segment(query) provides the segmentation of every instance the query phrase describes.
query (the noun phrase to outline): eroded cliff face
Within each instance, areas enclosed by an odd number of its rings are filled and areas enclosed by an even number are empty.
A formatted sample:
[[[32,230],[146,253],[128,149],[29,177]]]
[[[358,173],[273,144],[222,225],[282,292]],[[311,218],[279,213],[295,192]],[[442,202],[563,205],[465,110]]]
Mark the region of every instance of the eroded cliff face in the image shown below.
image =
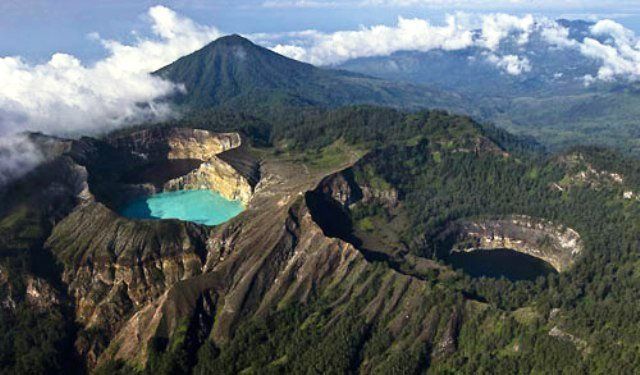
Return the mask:
[[[222,185],[229,180],[227,195],[251,201],[244,213],[223,225],[211,228],[177,221],[136,221],[123,218],[94,198],[88,182],[100,159],[92,159],[98,146],[90,142],[83,143],[74,157],[66,156],[60,159],[66,173],[63,204],[47,200],[49,206],[62,208],[44,245],[64,266],[62,277],[80,328],[75,347],[90,369],[111,359],[119,359],[139,368],[146,366],[151,343],[159,339],[170,347],[185,340],[194,354],[207,339],[220,347],[233,339],[238,327],[254,318],[264,317],[292,305],[307,306],[324,297],[329,303],[321,308],[329,318],[316,328],[329,335],[347,315],[357,321],[365,332],[379,328],[392,343],[375,358],[364,356],[358,370],[363,373],[384,373],[383,363],[394,353],[419,352],[424,362],[436,362],[458,350],[463,341],[458,339],[466,321],[481,320],[490,307],[433,281],[444,273],[425,279],[424,273],[447,268],[431,260],[408,255],[402,258],[389,254],[371,257],[355,244],[337,236],[330,236],[313,212],[309,194],[316,193],[344,210],[355,204],[377,204],[391,209],[400,205],[398,191],[391,187],[364,181],[356,182],[351,170],[356,160],[347,160],[341,165],[315,172],[274,156],[265,159],[259,179],[252,179],[221,154],[213,154],[214,146],[195,147],[192,140],[205,135],[199,132],[187,132],[187,140],[159,143],[150,136],[117,144],[116,152],[133,142],[137,160],[154,155],[208,158],[197,170],[166,183],[165,189],[188,189]],[[467,221],[458,226],[458,250],[470,250],[480,247],[507,247],[541,257],[559,268],[569,266],[582,250],[581,238],[573,230],[544,221],[526,217],[511,217],[488,221]],[[60,293],[51,293],[46,284],[35,278],[28,282],[26,292],[34,306],[45,308],[61,300]],[[58,192],[56,182],[47,186],[47,194]],[[137,186],[143,195],[155,187]],[[0,290],[8,278],[0,271]],[[246,184],[252,186],[251,192],[237,188]],[[2,299],[0,303],[11,304],[12,299]]]
[[[263,231],[251,222],[236,228],[230,232],[218,234],[211,240],[209,268],[206,273],[182,282],[169,290],[156,301],[138,312],[127,324],[116,338],[106,355],[141,363],[146,362],[147,346],[151,338],[171,339],[185,318],[193,317],[203,299],[216,299],[216,307],[209,318],[213,323],[206,335],[219,344],[227,341],[241,321],[257,314],[266,313],[286,302],[305,302],[314,292],[315,288],[320,288],[334,279],[336,273],[347,273],[349,265],[360,255],[350,245],[326,238],[319,228],[315,227],[304,207],[297,204],[286,211],[280,212],[273,219],[274,224],[269,225],[264,221],[259,222],[273,231],[266,237],[254,237]],[[224,245],[232,248],[223,250]]]
[[[60,306],[62,303],[59,291],[46,280],[32,274],[12,275],[20,280],[11,279],[6,268],[0,265],[0,312],[14,313],[18,303],[24,301],[30,308],[40,312],[50,311]],[[19,289],[15,284],[21,284]]]
[[[152,189],[146,188],[142,185],[136,185],[138,192],[152,191],[150,192],[183,190],[208,189],[220,193],[224,198],[232,200],[240,200],[245,206],[249,203],[257,180],[237,169],[230,162],[218,156],[223,153],[238,148],[242,145],[242,138],[236,133],[215,133],[204,130],[174,128],[170,129],[151,129],[132,133],[126,136],[114,138],[108,141],[118,149],[128,152],[142,159],[148,163],[156,163],[166,160],[198,160],[202,162],[197,168],[184,175],[173,178]],[[137,190],[132,186],[123,190],[127,191]]]
[[[206,332],[205,338],[221,346],[232,338],[237,327],[253,318],[267,315],[290,304],[306,304],[321,295],[331,295],[332,320],[337,321],[344,318],[347,309],[356,308],[355,313],[364,326],[380,324],[395,342],[393,350],[403,351],[422,346],[429,348],[426,355],[437,358],[457,350],[458,329],[468,309],[463,301],[455,310],[440,309],[436,304],[425,303],[425,296],[431,296],[437,293],[430,282],[398,272],[387,267],[375,267],[351,244],[336,238],[328,238],[314,221],[303,199],[294,196],[276,212],[260,213],[252,220],[229,226],[224,230],[211,235],[206,273],[176,284],[160,297],[137,312],[120,331],[100,361],[112,358],[124,360],[132,364],[142,366],[146,363],[150,341],[161,338],[170,348],[174,340],[184,339],[177,332],[192,331]],[[362,367],[365,373],[374,372],[377,364],[364,362]],[[434,302],[443,298],[434,296]]]
[[[199,157],[213,159],[216,167],[207,178],[226,191],[229,198],[239,198],[248,203],[253,188],[240,189],[226,188],[225,182],[232,180],[235,186],[250,183],[229,165],[214,155],[240,145],[240,137],[236,134],[217,135],[202,131],[172,130],[167,132],[169,140],[153,136],[154,132],[145,132],[116,142],[117,147],[87,138],[76,141],[60,140],[58,147],[53,139],[43,143],[53,150],[51,159],[28,181],[39,188],[31,196],[32,203],[46,211],[42,215],[52,221],[50,235],[44,232],[44,252],[53,256],[63,265],[61,281],[66,287],[64,297],[45,280],[31,275],[24,280],[25,288],[17,294],[9,281],[1,283],[7,292],[2,304],[10,307],[22,300],[38,309],[63,303],[75,311],[75,320],[82,328],[76,342],[76,349],[89,368],[93,367],[110,341],[133,314],[151,302],[156,300],[175,284],[201,274],[207,258],[208,228],[194,224],[177,221],[134,221],[122,217],[96,199],[92,191],[112,187],[104,184],[120,169],[148,157],[185,158]],[[136,196],[157,192],[155,187],[148,184],[124,186],[121,191]],[[120,148],[132,146],[130,151]],[[21,233],[11,228],[12,233]]]
[[[550,264],[559,272],[565,271],[570,268],[582,253],[584,247],[579,234],[573,229],[544,220],[525,216],[516,215],[500,219],[470,220],[459,223],[457,242],[451,251],[473,251],[479,249],[487,250],[496,249],[511,249],[543,260]]]
[[[62,279],[79,328],[74,346],[89,370],[112,359],[121,360],[138,368],[146,367],[151,347],[160,341],[170,348],[176,345],[187,345],[191,354],[208,340],[220,347],[233,340],[238,328],[255,318],[263,318],[292,306],[313,306],[321,297],[330,302],[321,309],[327,320],[315,328],[329,335],[341,333],[337,327],[347,319],[355,320],[364,332],[379,329],[394,343],[377,358],[363,356],[359,370],[363,373],[385,372],[383,358],[399,353],[420,352],[426,362],[443,360],[460,348],[458,337],[465,321],[479,318],[477,302],[467,300],[460,294],[434,285],[433,279],[422,278],[423,273],[446,268],[431,260],[380,254],[372,257],[354,242],[330,235],[314,211],[310,194],[320,195],[319,205],[329,202],[346,211],[355,204],[377,204],[393,210],[401,205],[398,192],[391,187],[362,181],[356,182],[351,169],[356,159],[323,171],[310,171],[303,166],[270,156],[262,164],[260,180],[252,191],[236,189],[240,185],[257,183],[233,164],[233,158],[215,155],[194,171],[165,185],[166,189],[210,188],[212,181],[237,181],[229,185],[228,196],[251,200],[245,212],[221,226],[207,227],[176,221],[136,221],[123,218],[93,197],[89,181],[99,159],[92,160],[96,145],[85,143],[80,154],[87,166],[72,162],[67,169],[74,196],[72,211],[60,216],[44,246],[63,266]],[[57,294],[48,293],[46,286],[34,279],[26,290],[36,307],[56,302]],[[145,194],[156,187],[137,186],[130,191]],[[183,155],[195,156],[182,148]]]
[[[88,172],[77,174],[76,193],[78,197],[85,196],[70,214],[56,224],[44,246],[64,265],[63,279],[76,314],[76,322],[82,327],[74,345],[89,369],[109,359],[121,359],[132,365],[145,367],[150,343],[159,338],[171,344],[183,330],[199,333],[188,339],[195,349],[208,339],[220,346],[231,339],[239,325],[251,318],[268,315],[289,304],[308,304],[321,294],[335,293],[334,320],[342,319],[344,309],[352,307],[355,300],[367,301],[357,304],[357,311],[367,325],[382,322],[398,343],[397,350],[407,350],[417,345],[445,348],[432,351],[435,358],[441,350],[455,351],[457,331],[454,324],[462,319],[459,311],[441,311],[436,307],[424,309],[422,296],[434,293],[431,283],[386,267],[375,267],[352,243],[327,236],[312,216],[305,197],[308,191],[322,191],[343,204],[364,200],[396,204],[397,194],[378,194],[349,182],[350,177],[343,172],[350,164],[332,170],[311,173],[300,166],[278,160],[266,162],[263,176],[256,188],[247,211],[235,219],[219,227],[209,228],[177,221],[133,221],[121,217],[104,205],[95,201],[87,188]],[[35,283],[29,293],[35,296],[45,290]],[[374,369],[375,364],[364,364],[365,368]],[[182,184],[196,183],[184,178]]]
[[[367,181],[357,181],[352,168],[349,168],[325,178],[320,184],[316,190],[320,193],[331,198],[346,208],[361,201],[364,204],[379,204],[388,208],[396,207],[399,203],[399,195],[397,190],[390,186],[385,188],[375,187]]]
[[[109,339],[119,330],[124,321],[140,307],[157,298],[178,281],[193,277],[201,272],[206,250],[206,230],[194,224],[175,221],[149,221],[141,222],[123,219],[100,203],[91,203],[75,211],[56,226],[45,245],[65,265],[62,279],[68,286],[68,291],[74,302],[77,321],[87,330],[96,329],[100,337],[84,337],[84,342],[77,343],[79,353],[86,357],[90,366],[101,350],[91,341]]]
[[[139,306],[149,300],[156,297],[168,286],[181,279],[191,277],[200,272],[204,256],[206,237],[205,230],[197,225],[176,221],[138,222],[122,218],[99,203],[93,203],[75,211],[56,226],[45,244],[65,265],[63,280],[69,284],[69,289],[76,298],[77,316],[80,321],[89,325],[99,322],[103,313],[100,308],[105,293],[123,286],[128,300],[135,306]]]
[[[298,166],[267,162],[266,174],[256,190],[251,207],[239,217],[211,230],[207,237],[205,253],[200,264],[200,274],[186,278],[164,289],[163,293],[139,308],[124,324],[100,360],[121,359],[142,365],[146,362],[147,346],[152,338],[171,339],[184,321],[212,322],[198,329],[206,331],[206,336],[218,343],[227,341],[241,321],[257,314],[265,314],[288,302],[305,302],[321,288],[349,274],[351,264],[362,256],[353,246],[337,239],[328,238],[313,220],[305,203],[303,193],[315,186],[323,176],[308,175]]]
[[[154,128],[130,133],[124,136],[109,138],[108,142],[116,148],[129,151],[151,160],[170,159],[190,159],[207,160],[223,152],[241,146],[241,137],[236,133],[215,133],[198,129],[176,128]]]
[[[238,133],[214,133],[204,130],[193,129],[191,133],[184,129],[176,130],[176,134],[167,140],[170,150],[167,156],[170,159],[189,159],[208,160],[221,153],[240,146],[241,144],[241,139]]]
[[[164,184],[164,191],[207,189],[215,191],[225,198],[231,200],[239,200],[246,206],[249,202],[253,192],[253,188],[247,178],[241,174],[231,166],[218,157],[213,156],[202,164],[195,170],[184,176],[171,180]]]
[[[149,343],[158,339],[169,346],[184,339],[196,348],[205,340],[211,340],[217,345],[223,345],[231,339],[239,325],[256,317],[263,317],[291,304],[306,305],[321,295],[331,295],[332,322],[343,319],[347,310],[353,309],[364,326],[382,325],[396,343],[391,351],[409,351],[419,347],[427,347],[427,357],[439,358],[457,350],[459,327],[467,316],[476,314],[463,300],[454,308],[440,308],[436,302],[444,299],[432,283],[383,265],[367,259],[353,244],[339,238],[329,237],[314,218],[306,196],[309,191],[322,192],[341,204],[358,201],[358,186],[352,183],[347,173],[311,173],[299,166],[265,162],[265,174],[254,195],[251,207],[240,217],[212,230],[207,241],[207,253],[202,274],[177,282],[156,299],[143,306],[124,324],[99,360],[120,359],[137,366],[144,366],[149,352]],[[362,368],[364,372],[374,372],[379,363],[365,359]],[[199,332],[195,337],[184,337],[181,332]],[[330,333],[332,323],[327,328]]]

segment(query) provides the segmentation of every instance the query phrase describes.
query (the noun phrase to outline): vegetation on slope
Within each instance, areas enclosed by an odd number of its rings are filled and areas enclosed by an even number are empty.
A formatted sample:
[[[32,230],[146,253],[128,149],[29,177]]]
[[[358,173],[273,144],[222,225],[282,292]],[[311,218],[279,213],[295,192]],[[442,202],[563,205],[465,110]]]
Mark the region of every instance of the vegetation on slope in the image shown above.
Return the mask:
[[[424,87],[394,83],[350,72],[319,68],[287,58],[257,45],[237,35],[233,35],[218,39],[201,49],[159,70],[156,74],[164,78],[184,85],[186,92],[170,98],[177,104],[190,109],[220,106],[233,109],[270,108],[276,106],[304,107],[311,106],[327,106],[331,107],[359,103],[375,104],[406,108],[437,108],[462,109],[463,103],[460,97]]]
[[[298,152],[308,155],[321,155],[338,141],[371,151],[353,168],[357,183],[384,189],[398,189],[401,207],[392,210],[384,206],[352,206],[352,220],[365,221],[377,232],[376,225],[396,225],[398,243],[417,256],[436,260],[438,251],[447,248],[440,235],[449,222],[468,217],[487,215],[525,214],[555,221],[576,228],[586,242],[585,256],[569,271],[532,281],[512,281],[427,272],[414,275],[431,282],[435,288],[423,294],[420,303],[441,319],[433,322],[435,332],[447,331],[449,315],[458,308],[463,310],[455,351],[440,355],[437,346],[418,343],[406,347],[401,336],[390,334],[386,320],[367,323],[361,312],[372,301],[375,293],[334,306],[337,296],[319,290],[317,298],[308,305],[293,305],[260,319],[243,322],[230,342],[218,347],[209,342],[200,349],[193,373],[233,373],[242,372],[305,373],[309,371],[347,373],[366,371],[377,373],[485,373],[630,372],[638,366],[636,352],[640,337],[635,318],[640,311],[635,301],[640,289],[638,243],[640,202],[623,198],[623,192],[640,190],[640,172],[633,162],[605,149],[581,148],[569,151],[566,155],[544,155],[537,145],[492,128],[483,127],[466,118],[435,111],[410,114],[380,108],[352,107],[329,111],[321,110],[250,116],[246,123],[235,123],[258,144],[268,145],[277,152]],[[623,183],[575,184],[564,190],[554,189],[554,183],[573,178],[575,171],[591,168],[624,176]],[[583,156],[578,166],[567,167],[563,160],[575,153]],[[211,116],[205,126],[219,130],[227,126]],[[267,124],[268,136],[251,130],[255,123]],[[387,269],[387,263],[371,263],[373,274]],[[406,221],[401,227],[392,223],[401,215]],[[179,351],[169,351],[159,357],[178,355]],[[162,372],[162,365],[151,370]]]
[[[399,243],[404,243],[410,255],[432,259],[442,245],[439,235],[448,222],[477,215],[528,214],[560,222],[577,229],[585,241],[587,253],[570,271],[531,282],[472,278],[448,272],[419,272],[408,276],[425,282],[416,299],[421,314],[434,317],[427,327],[407,323],[393,334],[387,320],[363,319],[369,305],[375,301],[389,269],[389,263],[374,261],[368,265],[367,275],[352,275],[354,284],[363,286],[363,293],[338,303],[344,289],[318,290],[306,305],[291,304],[256,319],[242,322],[229,342],[216,345],[208,341],[196,351],[186,338],[171,339],[171,346],[152,345],[147,369],[132,369],[123,363],[107,362],[97,372],[202,373],[274,372],[281,373],[325,372],[350,373],[361,371],[380,373],[460,372],[464,373],[563,372],[630,372],[637,367],[637,351],[640,335],[636,322],[640,307],[636,303],[640,289],[638,244],[640,201],[623,198],[623,191],[640,189],[640,173],[633,162],[607,150],[586,148],[571,151],[583,155],[576,166],[567,167],[563,157],[545,155],[536,144],[478,124],[470,119],[435,111],[410,113],[371,107],[350,107],[331,110],[312,108],[300,111],[276,110],[244,114],[221,110],[201,112],[171,125],[190,126],[221,131],[240,129],[264,152],[298,154],[302,163],[319,156],[322,162],[332,163],[331,153],[336,150],[371,150],[353,169],[357,182],[383,190],[397,189],[401,205],[394,211],[385,206],[353,207],[353,220],[371,219],[363,226],[375,229],[402,215],[404,225],[394,225]],[[21,342],[37,343],[26,358],[29,368],[59,369],[61,364],[41,360],[55,354],[71,355],[67,341],[74,331],[49,312],[52,321],[35,324],[30,316],[7,315],[3,312],[3,325],[19,327],[1,344],[8,348],[2,364],[9,370],[19,369],[16,355],[24,352]],[[585,170],[589,167],[622,174],[623,182],[594,185],[569,183],[564,191],[552,187],[555,182],[572,179],[576,170]],[[27,216],[16,211],[2,220],[5,234],[30,232]],[[423,329],[439,333],[428,341],[415,341],[415,333]],[[456,346],[443,346],[450,331]],[[407,270],[397,266],[392,272],[401,274]],[[51,228],[45,225],[41,242]],[[36,252],[42,244],[32,242]],[[47,337],[39,341],[32,337]]]

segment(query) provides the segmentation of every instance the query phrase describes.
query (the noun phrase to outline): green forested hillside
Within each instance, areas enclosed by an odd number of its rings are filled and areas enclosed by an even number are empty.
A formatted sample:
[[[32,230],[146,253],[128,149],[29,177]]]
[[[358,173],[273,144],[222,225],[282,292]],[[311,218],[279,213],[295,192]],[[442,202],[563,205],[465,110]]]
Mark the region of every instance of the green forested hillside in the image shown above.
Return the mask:
[[[233,35],[216,40],[203,48],[159,70],[156,74],[164,78],[184,85],[186,92],[173,97],[172,101],[188,108],[205,108],[216,106],[238,109],[269,108],[275,106],[303,107],[308,106],[337,106],[361,103],[385,105],[404,108],[441,108],[462,110],[465,104],[460,96],[425,87],[391,82],[350,72],[319,68],[290,59],[258,46],[239,36]]]
[[[628,80],[624,77],[611,81],[596,81],[586,84],[585,76],[597,76],[602,64],[596,59],[586,58],[578,48],[557,48],[538,30],[534,30],[522,45],[517,38],[505,38],[498,47],[498,55],[512,55],[525,56],[531,66],[518,74],[508,74],[488,61],[485,49],[473,47],[457,51],[434,50],[424,51],[400,51],[388,56],[374,56],[349,60],[338,66],[343,69],[396,82],[410,82],[464,95],[468,102],[473,114],[507,129],[512,132],[533,137],[557,151],[576,145],[592,144],[616,148],[626,153],[640,155],[640,123],[639,119],[640,95],[637,82],[633,79]],[[590,32],[595,23],[590,21],[557,19],[558,25],[566,29],[568,38],[579,44],[587,37],[604,43],[608,42],[606,36]]]
[[[494,108],[488,110],[486,119],[514,133],[531,136],[555,150],[561,150],[571,146],[588,144],[610,147],[635,156],[640,155],[640,96],[635,86],[623,87],[606,87],[599,90],[588,90],[581,94],[568,95],[530,96],[519,97],[509,100],[498,100],[486,103],[486,108]]]
[[[421,276],[432,281],[443,294],[426,297],[421,303],[434,311],[445,311],[465,301],[475,301],[461,324],[457,351],[441,360],[430,356],[431,347],[417,345],[408,350],[394,350],[398,337],[390,336],[383,322],[369,326],[360,319],[357,306],[369,303],[368,297],[353,302],[353,311],[347,311],[338,322],[329,322],[332,297],[320,298],[316,304],[277,314],[267,320],[251,323],[213,360],[202,352],[196,370],[205,373],[214,369],[229,372],[251,369],[301,373],[311,368],[320,371],[356,372],[366,367],[380,373],[510,373],[607,372],[632,373],[639,364],[635,355],[640,338],[635,318],[640,311],[635,301],[640,295],[639,261],[640,202],[622,199],[623,191],[639,189],[640,170],[632,161],[602,149],[584,148],[568,151],[566,155],[583,155],[584,163],[568,168],[563,161],[566,156],[547,156],[523,150],[521,142],[503,142],[505,149],[513,150],[510,157],[489,150],[458,152],[486,133],[471,122],[435,113],[421,117],[410,116],[402,120],[406,134],[395,132],[354,167],[357,182],[394,187],[399,190],[402,209],[389,211],[386,207],[356,206],[351,213],[355,227],[367,217],[374,225],[372,233],[379,232],[383,226],[397,226],[398,217],[406,216],[410,222],[400,227],[398,238],[418,256],[432,259],[439,250],[439,232],[456,219],[481,215],[502,215],[516,213],[546,218],[575,228],[586,241],[586,255],[572,270],[532,282],[469,278],[463,275],[452,277],[428,273]],[[624,176],[624,182],[597,186],[578,183],[563,191],[553,189],[552,184],[566,179],[577,171],[586,170],[587,164],[598,170],[616,171]],[[378,125],[360,125],[360,129],[369,129],[356,136],[346,129],[342,135],[358,141],[376,139]],[[560,339],[549,334],[555,326],[571,334]],[[384,121],[389,130],[396,130],[391,121]]]
[[[200,110],[221,107],[237,111],[272,111],[276,108],[329,107],[357,104],[374,104],[406,109],[442,109],[471,115],[486,122],[491,122],[516,134],[533,137],[554,150],[561,150],[575,145],[590,144],[617,148],[623,152],[638,155],[640,148],[638,141],[638,92],[633,84],[598,84],[588,88],[579,83],[578,71],[583,75],[594,70],[593,64],[578,67],[560,82],[550,78],[557,67],[566,65],[577,58],[571,54],[557,56],[551,52],[538,57],[536,62],[540,78],[507,77],[487,64],[467,63],[464,52],[454,56],[439,55],[432,66],[430,53],[414,57],[421,65],[421,72],[410,78],[397,78],[397,72],[382,75],[383,79],[346,71],[316,67],[287,58],[252,43],[248,40],[236,35],[222,38],[156,72],[159,76],[184,85],[185,92],[171,98],[188,116],[193,109]],[[360,60],[344,65],[354,71],[365,71],[377,77],[377,68],[359,69]],[[452,61],[463,60],[463,67],[457,67]],[[542,50],[543,46],[533,43],[535,50]],[[450,80],[459,80],[447,85],[440,82]],[[480,69],[478,73],[469,67]],[[444,66],[448,70],[439,72]]]
[[[475,278],[441,269],[417,270],[408,258],[372,258],[368,274],[358,276],[368,286],[358,297],[342,301],[343,289],[319,290],[309,303],[287,305],[265,317],[243,322],[232,340],[224,345],[203,344],[195,359],[184,346],[161,349],[152,355],[147,372],[172,373],[180,363],[183,371],[198,373],[358,373],[596,373],[603,372],[632,373],[639,365],[636,355],[640,337],[636,322],[640,284],[639,271],[640,201],[623,198],[623,192],[640,190],[640,171],[634,162],[604,148],[578,148],[557,155],[545,154],[535,144],[489,127],[483,127],[469,119],[432,111],[413,114],[371,107],[353,107],[329,111],[314,111],[283,116],[280,120],[250,117],[244,130],[276,153],[317,154],[340,138],[352,146],[371,150],[351,169],[359,185],[398,190],[400,205],[392,209],[385,205],[356,203],[348,212],[356,237],[386,236],[383,240],[421,259],[428,259],[444,265],[437,255],[447,248],[440,235],[451,222],[468,217],[519,214],[545,218],[575,228],[585,241],[585,254],[571,270],[532,281],[509,281],[505,279]],[[391,320],[366,320],[390,266],[397,272],[428,282],[429,286],[415,302],[432,319],[427,328],[412,322],[397,330]],[[426,342],[414,339],[417,332],[452,332],[456,349],[443,355],[439,348],[448,333]],[[574,176],[590,169],[623,175],[623,180],[580,180]],[[269,138],[249,131],[257,123],[271,124]],[[110,363],[108,369],[128,371],[123,363]],[[213,120],[209,127],[224,126]]]
[[[3,190],[0,208],[0,331],[0,373],[49,373],[72,372],[165,374],[344,373],[390,374],[635,373],[640,366],[640,303],[640,167],[637,160],[604,148],[582,146],[552,153],[533,140],[441,110],[405,110],[433,106],[456,107],[460,98],[343,72],[320,69],[292,61],[235,36],[217,41],[156,73],[186,86],[186,93],[172,98],[185,113],[179,120],[133,127],[99,139],[68,141],[57,156]],[[209,135],[209,149],[221,147],[208,132],[184,132],[186,138],[161,139],[163,131],[136,131],[159,126],[241,133],[236,149],[260,174],[247,211],[217,228],[176,221],[134,221],[121,217],[104,198],[132,167],[146,167],[151,150],[164,156],[172,146],[205,148],[198,137]],[[537,224],[551,222],[578,232],[582,246],[570,267],[530,280],[470,276],[448,264],[447,255],[453,251],[453,228],[462,221],[492,218],[510,219],[518,215],[540,219]],[[566,106],[579,122],[606,111],[587,105]],[[538,102],[521,114],[531,122],[540,106],[551,113],[563,109]],[[127,186],[118,193],[147,194],[150,186]],[[230,163],[226,171],[234,183],[244,178]],[[577,244],[563,244],[572,253]]]

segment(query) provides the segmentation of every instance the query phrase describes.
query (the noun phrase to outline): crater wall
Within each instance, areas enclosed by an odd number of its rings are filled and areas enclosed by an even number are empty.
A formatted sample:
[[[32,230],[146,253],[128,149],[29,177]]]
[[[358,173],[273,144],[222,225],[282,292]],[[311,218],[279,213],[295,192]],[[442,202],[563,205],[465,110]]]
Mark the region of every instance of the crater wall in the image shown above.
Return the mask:
[[[118,149],[132,154],[145,163],[156,163],[166,160],[198,160],[202,162],[197,168],[183,175],[166,180],[152,189],[136,189],[140,192],[144,192],[208,189],[218,192],[226,199],[239,200],[247,206],[253,193],[255,185],[259,179],[257,161],[247,155],[248,151],[243,147],[240,135],[236,133],[214,133],[206,130],[179,128],[157,128],[135,132],[127,135],[110,139],[109,143]],[[251,168],[237,168],[234,164],[238,154],[242,154],[242,162],[251,164]],[[227,152],[234,151],[230,157],[223,157]],[[133,191],[130,187],[121,191]]]
[[[183,190],[206,189],[214,190],[221,194],[224,198],[231,200],[240,200],[243,204],[247,205],[253,193],[253,188],[247,179],[231,166],[218,157],[215,156],[202,164],[197,169],[184,176],[168,181],[163,188],[167,191]]]
[[[510,249],[544,260],[560,272],[568,270],[582,254],[584,246],[579,234],[573,229],[544,220],[525,216],[510,216],[499,219],[465,220],[457,223],[457,239],[451,251],[465,251],[501,249]]]
[[[175,159],[195,159],[205,161],[223,152],[239,147],[242,142],[240,135],[236,133],[216,133],[205,130],[185,128],[154,128],[134,132],[124,136],[112,137],[107,141],[114,147],[132,152],[150,160]]]

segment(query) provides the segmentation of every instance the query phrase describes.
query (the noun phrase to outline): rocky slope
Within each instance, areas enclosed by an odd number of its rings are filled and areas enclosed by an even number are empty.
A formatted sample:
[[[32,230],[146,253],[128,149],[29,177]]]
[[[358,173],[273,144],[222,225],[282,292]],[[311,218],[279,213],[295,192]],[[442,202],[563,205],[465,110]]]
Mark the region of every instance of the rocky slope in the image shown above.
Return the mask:
[[[95,337],[87,337],[77,343],[79,353],[87,358],[90,365],[94,362],[101,340],[113,336],[120,328],[124,319],[145,304],[159,297],[165,290],[178,281],[192,277],[201,272],[206,250],[206,229],[196,225],[177,221],[143,222],[128,220],[119,216],[100,203],[92,203],[77,209],[56,226],[45,245],[64,265],[62,279],[68,286],[68,292],[74,303],[77,321],[87,330],[94,329]]]
[[[33,270],[24,273],[22,287],[0,262],[0,304],[7,310],[19,311],[21,303],[34,309],[65,311],[77,328],[71,335],[74,351],[88,371],[124,366],[124,372],[143,369],[154,373],[162,361],[201,373],[233,373],[268,370],[298,373],[314,367],[319,373],[338,368],[365,373],[383,373],[452,370],[469,363],[487,347],[492,359],[514,356],[560,343],[580,347],[595,345],[575,331],[564,311],[544,309],[564,301],[528,306],[528,296],[577,273],[593,247],[573,229],[530,216],[473,216],[462,210],[459,219],[443,221],[438,244],[446,251],[506,247],[542,258],[564,272],[549,279],[515,285],[505,280],[471,280],[438,261],[438,253],[415,252],[399,231],[409,227],[407,186],[414,187],[421,172],[441,169],[447,178],[461,178],[462,191],[486,182],[485,174],[473,182],[468,179],[474,165],[513,174],[505,165],[523,163],[488,139],[471,138],[457,142],[445,142],[446,134],[407,148],[393,147],[379,155],[344,152],[330,163],[306,164],[308,159],[251,148],[234,135],[168,128],[127,133],[104,141],[87,138],[71,142],[44,167],[14,187],[17,198],[21,188],[32,187],[6,209],[13,214],[0,219],[0,239],[5,248],[15,252],[37,250],[52,267],[53,279]],[[247,210],[221,226],[209,227],[174,220],[148,221],[129,220],[118,215],[111,197],[152,193],[158,189],[208,187],[217,179],[230,182],[228,193],[247,202]],[[158,162],[196,160],[176,168],[177,174],[160,185],[123,182],[122,176],[156,167]],[[25,203],[46,222],[37,236],[24,229],[30,217],[18,214]],[[538,194],[562,195],[548,184],[562,177],[564,170],[554,169],[539,184]],[[386,160],[401,163],[403,173],[383,175]],[[575,228],[583,233],[585,220],[577,219]],[[451,175],[450,163],[464,171]],[[443,196],[444,205],[456,202],[449,196]],[[503,294],[512,297],[516,302],[502,300]],[[537,343],[528,342],[522,337],[534,337]],[[427,199],[439,191],[427,190]],[[426,182],[441,178],[433,173]],[[215,367],[224,361],[232,367]],[[587,189],[585,195],[601,191]]]
[[[143,307],[128,320],[100,360],[114,358],[144,365],[151,341],[160,339],[168,349],[182,340],[181,331],[199,332],[190,345],[200,346],[207,337],[217,345],[225,346],[241,323],[256,317],[264,317],[288,305],[309,304],[320,295],[335,294],[331,315],[336,322],[344,319],[346,310],[358,306],[355,312],[366,325],[382,322],[398,341],[397,351],[424,345],[432,348],[434,357],[444,356],[455,350],[459,324],[467,308],[463,303],[453,310],[440,311],[436,306],[424,306],[418,296],[435,294],[429,282],[385,267],[375,267],[353,244],[331,236],[314,220],[305,193],[325,184],[323,177],[328,172],[310,173],[298,166],[277,161],[267,161],[263,168],[264,178],[256,191],[251,208],[236,219],[212,231],[208,241],[207,259],[202,274],[175,284],[157,299]],[[364,366],[372,372],[376,366],[375,361]],[[361,299],[367,303],[355,305],[355,301]]]
[[[356,300],[367,301],[355,310],[367,324],[384,321],[389,330],[397,337],[401,347],[411,348],[418,344],[433,347],[433,356],[438,357],[455,350],[458,326],[465,310],[464,303],[453,310],[424,309],[416,296],[433,293],[430,283],[387,267],[376,267],[350,242],[331,236],[314,220],[307,192],[321,189],[345,205],[360,193],[366,201],[379,200],[397,204],[397,196],[365,186],[346,191],[348,184],[342,171],[356,160],[347,160],[343,165],[311,172],[301,165],[270,157],[262,161],[261,176],[248,209],[235,219],[219,227],[209,228],[177,221],[134,221],[123,218],[89,195],[77,203],[70,214],[56,224],[44,245],[63,265],[62,280],[81,329],[74,346],[89,368],[114,359],[145,367],[149,353],[149,345],[160,340],[168,348],[180,341],[183,330],[190,332],[187,342],[196,349],[208,339],[221,346],[231,340],[240,324],[254,317],[267,316],[289,304],[311,304],[320,295],[335,293],[337,297],[332,315],[337,322],[345,318],[343,309],[352,309]],[[148,143],[135,149],[148,155],[159,155],[157,144]],[[82,176],[79,187],[87,186],[92,168]],[[32,287],[30,295],[42,295],[44,289]],[[91,159],[91,152],[82,152],[85,159]],[[408,325],[422,328],[409,331]],[[83,189],[78,188],[76,195],[80,197]],[[373,370],[375,361],[367,365]]]
[[[207,160],[223,152],[241,146],[241,137],[235,133],[212,133],[205,130],[178,128],[153,128],[134,132],[130,132],[125,135],[111,137],[106,141],[116,148],[136,154],[148,160],[173,159],[190,159]]]
[[[206,189],[212,190],[218,192],[225,198],[231,200],[239,200],[246,205],[249,203],[253,192],[253,188],[247,179],[231,166],[218,157],[214,156],[203,163],[197,170],[193,171],[186,175],[169,181],[164,184],[163,190],[168,191],[183,190]]]
[[[202,181],[207,185],[182,185],[167,183],[167,188],[213,188],[228,196],[248,202],[256,182],[255,158],[234,156],[226,160],[242,160],[253,167],[245,170],[255,174],[245,177],[216,155],[241,145],[241,138],[236,134],[219,134],[187,129],[158,129],[142,131],[103,141],[86,138],[77,141],[61,140],[35,135],[51,159],[8,191],[15,199],[3,209],[8,213],[16,211],[2,222],[2,249],[42,246],[45,255],[50,254],[61,264],[61,273],[51,281],[28,273],[21,282],[11,280],[5,270],[1,274],[2,305],[12,310],[20,299],[38,309],[69,306],[74,310],[76,323],[83,327],[75,342],[76,351],[89,368],[95,366],[98,358],[111,340],[133,314],[159,298],[175,284],[201,274],[207,262],[209,250],[209,228],[176,220],[160,221],[133,221],[120,216],[109,207],[116,200],[103,198],[126,199],[125,194],[150,194],[156,191],[154,186],[118,183],[123,168],[138,168],[160,160],[200,159],[204,165],[214,165]],[[25,206],[37,208],[47,223],[34,223],[44,237],[24,237],[16,227],[25,225],[21,216]]]

